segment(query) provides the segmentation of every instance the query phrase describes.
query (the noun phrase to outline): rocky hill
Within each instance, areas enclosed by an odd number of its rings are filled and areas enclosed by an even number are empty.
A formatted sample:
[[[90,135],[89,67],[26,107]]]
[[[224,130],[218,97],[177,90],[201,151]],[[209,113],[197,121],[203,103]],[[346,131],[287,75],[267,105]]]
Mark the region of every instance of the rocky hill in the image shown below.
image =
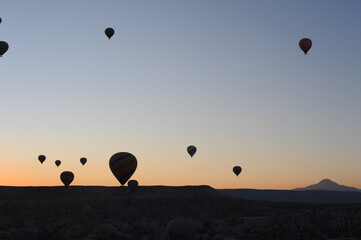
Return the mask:
[[[63,187],[0,187],[0,239],[15,240],[47,239],[56,240],[62,239],[73,240],[96,240],[121,239],[154,240],[167,239],[165,235],[165,226],[173,219],[188,219],[195,225],[197,233],[195,239],[250,239],[278,239],[305,239],[354,238],[361,236],[361,205],[333,205],[286,203],[244,200],[223,195],[216,190],[208,186],[195,186],[173,187],[158,186],[140,187],[133,193],[125,187],[107,187],[73,186],[67,189]]]

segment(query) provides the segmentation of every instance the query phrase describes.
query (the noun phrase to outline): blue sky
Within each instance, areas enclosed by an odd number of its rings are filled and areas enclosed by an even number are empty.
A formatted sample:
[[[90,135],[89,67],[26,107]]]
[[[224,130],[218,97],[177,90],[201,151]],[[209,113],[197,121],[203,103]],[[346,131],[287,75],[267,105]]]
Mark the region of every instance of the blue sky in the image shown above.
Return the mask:
[[[159,184],[168,185],[207,184],[219,188],[225,187],[273,188],[286,189],[311,184],[324,178],[330,178],[343,184],[361,187],[359,175],[361,152],[359,145],[361,141],[361,84],[360,77],[361,35],[359,30],[361,3],[357,1],[98,1],[3,1],[1,11],[0,40],[9,42],[10,49],[0,60],[0,82],[1,131],[0,175],[13,177],[0,177],[0,185],[59,185],[59,171],[53,162],[60,158],[65,170],[72,170],[75,175],[74,184],[93,185],[118,185],[109,170],[108,161],[113,152],[130,151],[138,158],[139,166],[134,176],[141,183],[148,185]],[[298,41],[305,37],[311,38],[314,44],[306,57],[298,47]],[[188,145],[195,145],[199,150],[191,160],[184,151]],[[40,166],[36,159],[40,153],[48,156],[47,165]],[[110,41],[106,37],[103,30],[112,26],[116,33]],[[232,172],[233,165],[242,165],[243,171],[237,179]],[[88,157],[87,169],[79,165],[79,157]]]

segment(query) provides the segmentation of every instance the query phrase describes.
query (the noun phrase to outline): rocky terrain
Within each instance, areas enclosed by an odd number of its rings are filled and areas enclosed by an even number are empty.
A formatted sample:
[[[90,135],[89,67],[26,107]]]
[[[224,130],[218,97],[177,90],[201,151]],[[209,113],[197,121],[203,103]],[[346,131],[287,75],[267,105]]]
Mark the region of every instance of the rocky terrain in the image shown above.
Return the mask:
[[[352,204],[346,205],[287,203],[244,200],[223,195],[216,190],[208,186],[197,186],[169,187],[159,186],[139,187],[137,191],[133,193],[125,187],[103,187],[73,186],[67,189],[63,187],[0,187],[0,239],[13,240],[48,239],[55,240],[59,239],[76,240],[114,240],[118,239],[157,240],[166,239],[165,230],[167,223],[174,219],[189,219],[195,225],[197,232],[195,239],[263,239],[271,240],[292,239],[361,239],[361,204]]]

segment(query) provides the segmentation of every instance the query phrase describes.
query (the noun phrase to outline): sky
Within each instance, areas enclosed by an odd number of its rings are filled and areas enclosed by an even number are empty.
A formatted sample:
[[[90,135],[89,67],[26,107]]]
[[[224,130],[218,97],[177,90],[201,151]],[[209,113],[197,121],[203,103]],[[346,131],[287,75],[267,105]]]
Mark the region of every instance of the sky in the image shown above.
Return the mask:
[[[0,185],[15,186],[62,186],[59,175],[63,171],[71,171],[76,175],[72,185],[89,185],[116,186],[120,185],[109,169],[109,159],[116,152],[130,152],[138,159],[138,167],[131,179],[137,179],[140,185],[209,185],[215,188],[291,189],[316,183],[327,177],[341,184],[361,188],[360,170],[361,166],[361,58],[360,1],[309,0],[301,1],[276,0],[272,1],[168,0],[107,1],[79,0],[49,1],[3,0],[0,11],[0,40],[9,43],[9,49],[0,60]],[[312,39],[313,45],[307,56],[299,49],[298,41],[306,37]],[[116,34],[109,40],[103,33],[108,26],[114,28]],[[190,145],[197,146],[197,153],[191,158],[185,149]],[[236,165],[242,166],[242,173],[237,177],[231,170]],[[41,154],[46,154],[47,160],[41,165],[37,158]],[[82,156],[89,160],[84,167],[79,161]],[[58,169],[54,162],[58,159],[63,162]]]

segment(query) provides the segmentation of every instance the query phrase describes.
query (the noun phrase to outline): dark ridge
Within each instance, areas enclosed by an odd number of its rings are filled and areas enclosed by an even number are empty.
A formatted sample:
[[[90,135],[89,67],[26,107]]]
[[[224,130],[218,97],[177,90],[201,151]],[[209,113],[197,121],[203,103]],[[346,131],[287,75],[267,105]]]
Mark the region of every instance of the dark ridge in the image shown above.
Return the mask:
[[[223,189],[218,191],[228,196],[236,197],[242,199],[262,201],[290,202],[309,203],[337,204],[348,204],[361,203],[361,192],[345,191],[344,192],[340,191],[311,190],[296,191],[290,190],[266,190],[244,189]]]

